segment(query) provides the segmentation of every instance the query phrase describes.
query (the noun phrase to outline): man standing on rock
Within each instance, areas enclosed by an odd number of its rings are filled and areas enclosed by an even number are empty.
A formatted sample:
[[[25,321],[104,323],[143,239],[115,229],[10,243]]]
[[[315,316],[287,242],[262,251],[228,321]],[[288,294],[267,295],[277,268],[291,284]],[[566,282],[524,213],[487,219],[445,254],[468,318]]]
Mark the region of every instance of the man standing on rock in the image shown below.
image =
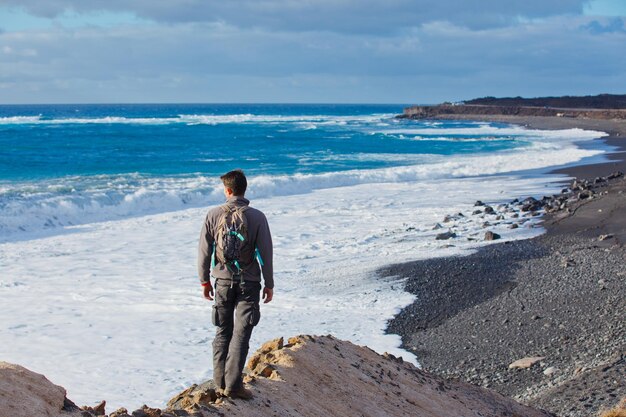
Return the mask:
[[[260,317],[261,270],[264,279],[263,298],[265,303],[269,303],[273,297],[273,248],[269,226],[265,215],[259,210],[249,207],[249,201],[244,196],[247,186],[246,178],[242,170],[233,170],[221,176],[227,201],[223,205],[210,209],[202,226],[199,245],[198,268],[204,296],[208,300],[215,298],[212,314],[212,322],[217,327],[213,345],[214,381],[223,396],[247,399],[253,398],[251,392],[243,387],[242,373],[249,348],[249,342],[253,328],[258,324]],[[211,278],[215,278],[215,292],[211,284]]]

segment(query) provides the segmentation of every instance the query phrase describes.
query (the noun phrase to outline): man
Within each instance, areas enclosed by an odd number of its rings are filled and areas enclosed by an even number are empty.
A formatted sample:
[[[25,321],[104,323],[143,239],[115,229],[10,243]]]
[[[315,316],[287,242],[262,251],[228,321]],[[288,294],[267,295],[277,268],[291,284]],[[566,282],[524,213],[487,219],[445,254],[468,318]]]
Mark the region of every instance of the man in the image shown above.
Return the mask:
[[[208,212],[201,231],[199,246],[198,268],[204,296],[208,300],[216,299],[213,308],[213,322],[217,327],[213,344],[214,382],[226,397],[247,399],[252,398],[251,392],[243,387],[242,374],[249,347],[249,342],[253,328],[260,318],[261,269],[264,281],[263,295],[264,303],[269,303],[273,297],[273,266],[272,262],[273,250],[269,226],[265,215],[260,211],[249,207],[249,201],[244,196],[247,186],[246,178],[242,170],[234,170],[221,176],[227,201],[224,205],[213,208]],[[215,279],[215,292],[211,284],[211,277]]]

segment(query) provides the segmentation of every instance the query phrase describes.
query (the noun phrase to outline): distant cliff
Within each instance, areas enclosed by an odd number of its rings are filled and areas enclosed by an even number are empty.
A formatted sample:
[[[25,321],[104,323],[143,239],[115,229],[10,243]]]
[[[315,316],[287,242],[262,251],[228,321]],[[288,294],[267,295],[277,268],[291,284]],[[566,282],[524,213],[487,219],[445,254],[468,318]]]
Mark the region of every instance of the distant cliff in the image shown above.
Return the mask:
[[[626,94],[622,95],[608,94],[601,94],[592,96],[568,96],[554,97],[524,98],[520,97],[504,98],[486,97],[469,100],[464,102],[464,104],[471,105],[507,106],[538,107],[568,108],[575,109],[626,109]]]
[[[529,98],[502,98],[486,97],[458,103],[446,103],[429,106],[414,106],[405,108],[401,118],[425,119],[430,118],[444,118],[448,116],[469,115],[543,116],[552,117],[561,117],[595,119],[626,119],[626,95],[611,95],[605,94],[596,96],[574,97],[569,96],[561,97]]]

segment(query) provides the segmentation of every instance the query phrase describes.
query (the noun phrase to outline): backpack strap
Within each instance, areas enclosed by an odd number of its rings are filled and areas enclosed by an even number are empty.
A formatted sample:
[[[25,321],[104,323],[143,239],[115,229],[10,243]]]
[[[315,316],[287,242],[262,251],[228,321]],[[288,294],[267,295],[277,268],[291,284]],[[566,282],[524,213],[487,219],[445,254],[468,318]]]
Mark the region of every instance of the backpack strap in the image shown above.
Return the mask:
[[[258,247],[255,246],[255,255],[258,260],[259,263],[262,268],[264,266],[264,262],[262,258],[259,250]]]

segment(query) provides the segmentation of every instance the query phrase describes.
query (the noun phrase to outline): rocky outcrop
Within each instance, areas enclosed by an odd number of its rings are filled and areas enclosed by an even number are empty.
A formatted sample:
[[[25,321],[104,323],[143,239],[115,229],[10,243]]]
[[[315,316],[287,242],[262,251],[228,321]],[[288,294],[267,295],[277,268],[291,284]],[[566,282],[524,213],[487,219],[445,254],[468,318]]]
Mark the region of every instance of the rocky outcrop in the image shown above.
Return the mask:
[[[448,381],[420,370],[411,364],[388,354],[380,355],[370,349],[328,336],[298,336],[289,339],[286,345],[282,338],[265,343],[250,359],[247,366],[251,369],[245,379],[247,387],[255,394],[252,400],[232,400],[221,396],[212,381],[190,387],[171,399],[163,410],[146,406],[132,412],[122,408],[112,413],[110,417],[235,416],[351,416],[363,415],[398,416],[417,415],[425,417],[446,416],[499,416],[510,415],[530,417],[552,415],[544,411],[525,406],[492,391],[462,382]],[[42,376],[8,363],[21,373],[2,371],[3,402],[2,417],[61,416],[65,391],[49,382]],[[93,416],[95,411],[82,409],[80,416]],[[13,388],[5,393],[5,386]],[[6,380],[5,375],[14,375]]]
[[[0,361],[0,416],[5,417],[56,417],[76,415],[73,411],[79,410],[72,402],[66,399],[66,393],[65,389],[50,382],[45,376],[31,371],[21,366]]]
[[[455,104],[441,104],[430,106],[414,106],[405,108],[402,115],[398,116],[399,118],[420,119],[435,119],[453,115],[482,116],[490,115],[521,116],[562,117],[608,120],[613,119],[626,119],[626,109],[590,109],[562,108],[502,105]]]
[[[516,199],[508,203],[500,204],[494,208],[480,201],[476,201],[471,210],[463,214],[462,212],[445,216],[442,221],[446,226],[448,231],[435,234],[435,240],[446,240],[454,238],[466,239],[471,241],[478,239],[476,229],[481,223],[483,228],[499,226],[505,226],[510,229],[516,229],[525,225],[532,218],[548,214],[554,219],[559,220],[569,216],[581,205],[596,199],[605,194],[608,186],[624,181],[624,173],[616,171],[608,175],[594,178],[590,180],[580,179],[573,180],[569,186],[562,189],[560,193],[543,197],[539,199],[531,196],[522,200]],[[487,229],[483,237],[483,241],[493,241],[501,238],[500,234]],[[613,234],[602,234],[597,237],[597,241],[607,241],[617,237]],[[438,230],[444,227],[438,222],[431,230]]]
[[[185,391],[174,398],[169,404],[169,412],[179,416],[179,411],[171,407],[185,406],[184,411],[192,413],[257,416],[288,415],[307,416],[343,416],[368,415],[403,416],[409,415],[432,416],[500,416],[505,415],[546,416],[550,413],[524,406],[493,392],[464,383],[447,381],[422,371],[401,359],[388,354],[380,355],[369,349],[329,336],[300,336],[291,338],[285,345],[282,338],[265,343],[250,359],[248,365],[251,370],[246,380],[255,397],[251,401],[233,400],[218,397],[210,403],[193,400],[204,395],[208,398],[213,398],[214,388],[211,383]]]

